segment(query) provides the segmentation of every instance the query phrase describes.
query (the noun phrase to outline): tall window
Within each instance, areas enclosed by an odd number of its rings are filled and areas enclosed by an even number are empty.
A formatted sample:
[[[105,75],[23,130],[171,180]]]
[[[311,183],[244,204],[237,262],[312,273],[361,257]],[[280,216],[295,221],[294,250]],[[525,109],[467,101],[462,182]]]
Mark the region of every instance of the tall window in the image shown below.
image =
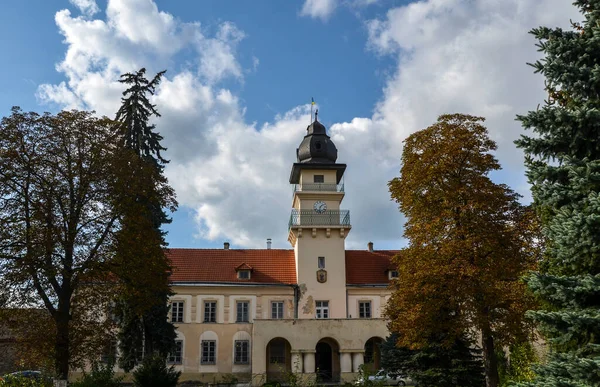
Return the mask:
[[[184,320],[184,302],[182,301],[171,302],[171,322],[178,323],[182,323]]]
[[[234,343],[234,348],[235,352],[234,359],[234,364],[249,364],[249,340],[236,340]]]
[[[216,364],[216,340],[203,340],[201,343],[201,364]]]
[[[237,315],[236,322],[249,322],[249,302],[247,301],[240,301],[238,302],[237,303]]]
[[[174,364],[180,364],[182,363],[183,341],[181,340],[176,340],[175,343],[175,348],[172,353],[169,354],[168,358],[168,362]]]
[[[314,175],[314,183],[324,183],[324,175]]]
[[[318,257],[318,268],[321,269],[325,269],[325,257]]]
[[[369,301],[360,301],[359,304],[359,317],[362,318],[370,318],[372,317],[371,310],[371,302]]]
[[[205,301],[204,304],[204,322],[209,323],[215,323],[216,321],[216,312],[217,302],[215,301]]]
[[[284,305],[283,301],[276,301],[271,303],[271,318],[274,319],[283,319],[284,315],[283,311]]]
[[[319,319],[325,319],[329,318],[329,305],[328,301],[316,301],[316,318]]]

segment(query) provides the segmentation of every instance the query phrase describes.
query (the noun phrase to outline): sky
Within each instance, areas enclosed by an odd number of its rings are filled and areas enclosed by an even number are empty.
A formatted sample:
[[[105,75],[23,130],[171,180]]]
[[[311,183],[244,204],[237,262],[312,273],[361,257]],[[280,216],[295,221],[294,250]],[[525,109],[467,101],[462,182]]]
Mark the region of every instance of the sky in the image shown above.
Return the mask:
[[[0,14],[0,114],[7,115],[13,105],[27,110],[57,112],[62,109],[86,109],[114,118],[124,86],[117,82],[120,74],[146,67],[150,76],[164,69],[168,70],[152,101],[162,116],[154,120],[168,150],[162,155],[171,161],[164,172],[177,193],[179,208],[167,230],[170,247],[218,248],[227,240],[233,248],[266,248],[266,238],[272,238],[274,248],[288,248],[287,227],[293,196],[288,180],[295,153],[310,122],[310,99],[315,99],[321,120],[338,149],[338,162],[346,163],[344,209],[350,210],[352,229],[346,240],[347,248],[364,249],[371,240],[377,249],[396,249],[406,245],[402,237],[403,219],[387,190],[387,181],[399,175],[402,141],[409,135],[434,123],[440,114],[460,112],[485,117],[490,136],[499,144],[496,154],[504,170],[492,174],[495,181],[507,184],[522,195],[524,204],[531,200],[523,166],[523,155],[512,142],[524,133],[515,117],[544,103],[543,78],[526,65],[540,58],[529,30],[540,25],[569,28],[569,20],[582,20],[575,7],[565,0],[312,0],[199,1],[183,0],[16,0],[4,2]]]

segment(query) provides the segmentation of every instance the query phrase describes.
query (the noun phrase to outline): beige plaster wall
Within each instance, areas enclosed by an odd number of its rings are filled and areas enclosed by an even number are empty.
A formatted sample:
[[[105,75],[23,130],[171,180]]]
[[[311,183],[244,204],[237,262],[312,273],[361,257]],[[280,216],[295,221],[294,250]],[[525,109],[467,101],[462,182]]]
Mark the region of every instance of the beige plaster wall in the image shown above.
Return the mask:
[[[298,283],[301,290],[302,296],[299,302],[299,319],[315,319],[315,300],[329,301],[329,318],[346,318],[346,293],[345,250],[344,243],[345,239],[335,232],[331,232],[330,237],[326,237],[326,229],[317,229],[315,234],[309,231],[296,241],[298,254],[297,258],[298,264],[297,269]],[[325,269],[327,273],[327,280],[324,284],[317,281],[318,261],[319,255],[325,257]]]
[[[314,175],[324,175],[324,184],[337,184],[336,177],[337,172],[334,170],[302,170],[300,176],[300,184],[306,183],[307,184],[314,184]]]

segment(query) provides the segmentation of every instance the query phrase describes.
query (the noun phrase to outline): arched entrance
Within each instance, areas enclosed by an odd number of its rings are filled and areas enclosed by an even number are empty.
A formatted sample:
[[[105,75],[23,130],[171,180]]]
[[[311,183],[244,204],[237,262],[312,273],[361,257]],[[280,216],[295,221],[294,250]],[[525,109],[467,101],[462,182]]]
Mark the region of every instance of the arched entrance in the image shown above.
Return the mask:
[[[316,345],[315,363],[318,381],[327,382],[338,382],[340,379],[340,364],[339,345],[333,338],[323,338]]]
[[[267,381],[285,381],[287,375],[291,374],[291,345],[286,339],[278,337],[280,338],[275,338],[269,341],[266,348],[266,359]]]
[[[370,371],[375,372],[381,368],[381,354],[380,349],[383,339],[379,337],[371,337],[365,344],[364,351],[365,349],[364,358],[364,367]]]

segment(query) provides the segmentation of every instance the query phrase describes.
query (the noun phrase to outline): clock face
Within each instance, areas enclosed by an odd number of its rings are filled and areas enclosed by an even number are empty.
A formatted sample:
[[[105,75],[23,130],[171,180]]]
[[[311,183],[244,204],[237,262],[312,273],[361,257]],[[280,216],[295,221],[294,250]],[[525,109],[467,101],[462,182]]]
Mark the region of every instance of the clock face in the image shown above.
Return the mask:
[[[320,214],[325,212],[327,208],[326,203],[321,201],[318,201],[314,203],[314,211]]]

